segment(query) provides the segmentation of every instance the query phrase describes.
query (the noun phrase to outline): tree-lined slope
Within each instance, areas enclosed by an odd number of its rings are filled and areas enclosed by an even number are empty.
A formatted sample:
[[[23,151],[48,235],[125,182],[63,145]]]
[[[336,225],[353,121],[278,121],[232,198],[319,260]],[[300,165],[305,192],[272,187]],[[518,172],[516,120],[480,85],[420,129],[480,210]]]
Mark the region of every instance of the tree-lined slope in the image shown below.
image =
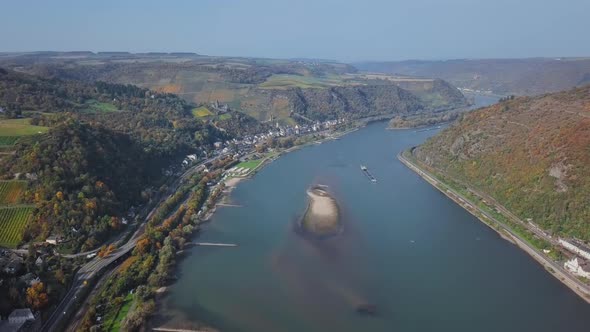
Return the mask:
[[[507,101],[467,114],[453,126],[443,131],[415,150],[415,154],[419,160],[492,196],[523,219],[531,218],[542,227],[556,234],[568,235],[588,240],[590,236],[590,86],[536,97],[522,97]]]
[[[146,201],[141,192],[161,178],[163,169],[177,162],[189,153],[201,154],[211,149],[214,142],[232,137],[232,133],[240,133],[243,126],[255,127],[260,124],[245,119],[233,122],[226,132],[222,131],[224,124],[195,119],[190,111],[194,106],[172,94],[156,92],[134,86],[99,82],[85,82],[43,78],[8,70],[0,70],[0,104],[3,108],[4,118],[27,116],[31,118],[1,120],[5,123],[42,125],[24,139],[19,139],[0,160],[0,177],[7,180],[16,178],[27,179],[27,188],[18,199],[19,203],[35,205],[32,218],[22,240],[41,240],[51,234],[62,236],[73,250],[86,250],[92,248],[120,229],[122,220],[130,207]],[[115,110],[104,112],[87,110],[89,105],[112,105]],[[15,200],[12,194],[0,194],[0,201]]]

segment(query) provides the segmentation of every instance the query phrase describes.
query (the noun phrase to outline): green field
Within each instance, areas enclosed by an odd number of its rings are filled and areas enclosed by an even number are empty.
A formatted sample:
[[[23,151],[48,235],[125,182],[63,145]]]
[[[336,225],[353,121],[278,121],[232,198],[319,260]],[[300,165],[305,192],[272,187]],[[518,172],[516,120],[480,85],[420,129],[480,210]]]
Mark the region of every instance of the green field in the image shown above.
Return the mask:
[[[13,144],[19,136],[23,136],[39,134],[46,133],[49,127],[36,126],[30,124],[30,119],[9,119],[7,120],[0,120],[0,144],[8,145]]]
[[[26,187],[26,181],[0,181],[0,205],[10,204],[14,204],[18,203]]]
[[[15,248],[22,240],[23,233],[30,219],[33,208],[31,207],[0,207],[0,246],[10,248]]]
[[[90,100],[85,103],[86,108],[87,107],[84,111],[86,112],[95,113],[105,113],[114,112],[118,111],[117,107],[114,105],[110,103],[99,102],[95,100]]]
[[[205,117],[213,115],[213,114],[207,107],[201,106],[202,107],[195,108],[191,111],[194,117],[198,117],[197,118],[201,117]]]
[[[253,160],[241,162],[241,163],[235,166],[237,168],[242,168],[253,169],[259,166],[262,161],[264,161],[261,159],[257,159],[259,160]]]
[[[221,114],[219,117],[220,120],[224,120],[231,119],[231,117],[232,117],[230,113],[223,113],[225,114]]]
[[[116,312],[110,311],[105,317],[104,324],[107,328],[107,331],[111,331],[113,332],[120,331],[121,327],[121,324],[127,315],[133,303],[133,294],[127,294],[121,306],[117,308]]]

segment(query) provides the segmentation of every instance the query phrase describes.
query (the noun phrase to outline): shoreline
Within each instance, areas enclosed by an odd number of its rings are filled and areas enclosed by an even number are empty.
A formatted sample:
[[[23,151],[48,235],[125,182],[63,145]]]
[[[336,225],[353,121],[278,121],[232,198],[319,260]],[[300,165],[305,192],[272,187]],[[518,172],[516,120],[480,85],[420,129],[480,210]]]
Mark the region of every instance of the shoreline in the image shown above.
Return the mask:
[[[262,162],[248,173],[247,175],[243,176],[230,178],[223,181],[225,188],[218,198],[214,208],[207,215],[203,217],[202,221],[208,221],[214,214],[219,204],[224,202],[234,189],[237,188],[240,183],[253,177],[266,166],[288,153],[296,151],[303,148],[324,143],[330,141],[338,140],[340,138],[348,134],[355,132],[364,127],[369,123],[367,122],[362,122],[362,124],[356,127],[342,131],[332,133],[326,137],[316,140],[311,141],[301,145],[297,145],[278,152],[275,154],[264,158]],[[387,120],[379,120],[383,122]]]
[[[296,151],[303,148],[324,143],[324,142],[336,140],[343,136],[354,132],[366,126],[369,122],[362,122],[361,124],[353,128],[338,132],[332,133],[326,137],[288,148],[266,158],[255,168],[244,177],[233,177],[220,182],[224,184],[225,188],[220,193],[215,202],[214,207],[203,216],[198,224],[200,226],[210,222],[219,207],[228,207],[221,204],[228,201],[232,191],[243,181],[250,179],[259,172],[262,168],[288,153]],[[163,298],[168,294],[170,289],[174,284],[174,282],[165,287],[156,300],[156,308],[158,308],[153,315],[148,321],[147,326],[154,330],[158,329],[162,331],[175,330],[174,328],[170,329],[164,325],[155,327],[153,326],[154,318],[159,316]],[[215,326],[210,326],[201,322],[197,319],[195,324],[201,326],[201,331],[207,332],[214,331],[218,331]],[[193,239],[199,236],[203,229],[193,234]],[[185,251],[184,254],[189,255],[190,253]],[[179,267],[177,265],[175,269]]]
[[[489,216],[468,199],[459,194],[452,192],[448,189],[443,188],[443,185],[449,187],[438,180],[428,172],[424,170],[414,163],[403,156],[403,151],[397,155],[399,161],[449,198],[461,207],[474,216],[481,222],[499,234],[505,240],[515,245],[526,253],[542,266],[551,275],[557,279],[586,302],[590,305],[590,289],[586,286],[581,287],[580,281],[568,273],[562,270],[561,266],[543,255],[525,241],[515,234],[506,226],[491,216]],[[494,227],[496,224],[499,228]]]

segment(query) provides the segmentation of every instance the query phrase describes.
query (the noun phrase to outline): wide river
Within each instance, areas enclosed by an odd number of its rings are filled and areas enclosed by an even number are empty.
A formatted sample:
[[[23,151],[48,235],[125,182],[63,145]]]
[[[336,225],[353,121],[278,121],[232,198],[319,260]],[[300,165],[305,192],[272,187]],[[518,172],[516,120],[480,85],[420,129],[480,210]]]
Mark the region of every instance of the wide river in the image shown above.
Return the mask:
[[[224,331],[558,331],[590,331],[590,306],[551,276],[529,256],[502,238],[396,160],[397,152],[423,142],[437,131],[386,130],[386,123],[376,123],[334,141],[311,146],[285,155],[263,169],[251,179],[242,182],[231,194],[230,200],[241,207],[221,207],[198,237],[198,241],[237,243],[239,247],[195,247],[179,264],[179,280],[172,287],[161,313],[168,326],[186,326],[186,321],[201,322]],[[327,184],[340,205],[344,223],[344,232],[336,237],[321,241],[302,238],[294,230],[294,223],[305,210],[307,202],[306,189],[313,184]],[[376,310],[375,316],[358,314],[357,307],[371,304]],[[378,181],[372,184],[359,168],[365,164]],[[478,102],[486,104],[489,100],[479,98]]]

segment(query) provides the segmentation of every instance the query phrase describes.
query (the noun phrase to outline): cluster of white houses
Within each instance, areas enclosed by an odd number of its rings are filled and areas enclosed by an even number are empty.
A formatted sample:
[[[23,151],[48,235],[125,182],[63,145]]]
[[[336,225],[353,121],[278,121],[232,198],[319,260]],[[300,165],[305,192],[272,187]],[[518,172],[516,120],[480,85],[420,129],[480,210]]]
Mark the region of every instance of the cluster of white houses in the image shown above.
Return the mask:
[[[220,141],[214,143],[215,151],[213,151],[213,156],[233,154],[237,158],[244,155],[251,150],[255,145],[266,142],[269,139],[283,137],[295,137],[307,134],[320,132],[324,130],[332,129],[336,126],[344,123],[345,119],[337,119],[322,122],[318,121],[308,124],[304,124],[292,126],[282,126],[277,121],[275,128],[269,130],[264,132],[252,135],[248,135],[240,139],[235,138],[224,142]],[[185,167],[198,160],[197,154],[191,154],[186,156],[181,165]],[[165,175],[172,175],[172,170],[166,170]]]
[[[584,246],[574,241],[570,240],[565,240],[559,237],[558,243],[563,247],[569,251],[577,255],[570,260],[569,260],[564,263],[564,268],[569,271],[574,275],[590,279],[590,250]]]
[[[330,129],[346,121],[342,119],[338,119],[334,120],[330,120],[322,122],[318,121],[308,124],[304,124],[292,126],[282,126],[277,122],[274,129],[271,129],[267,132],[260,133],[255,135],[247,136],[242,140],[235,140],[235,142],[238,146],[242,145],[249,146],[262,142],[270,138],[281,137],[298,136]]]
[[[582,260],[577,257],[575,257],[570,260],[566,261],[564,264],[564,268],[569,271],[574,275],[590,279],[590,262]]]

